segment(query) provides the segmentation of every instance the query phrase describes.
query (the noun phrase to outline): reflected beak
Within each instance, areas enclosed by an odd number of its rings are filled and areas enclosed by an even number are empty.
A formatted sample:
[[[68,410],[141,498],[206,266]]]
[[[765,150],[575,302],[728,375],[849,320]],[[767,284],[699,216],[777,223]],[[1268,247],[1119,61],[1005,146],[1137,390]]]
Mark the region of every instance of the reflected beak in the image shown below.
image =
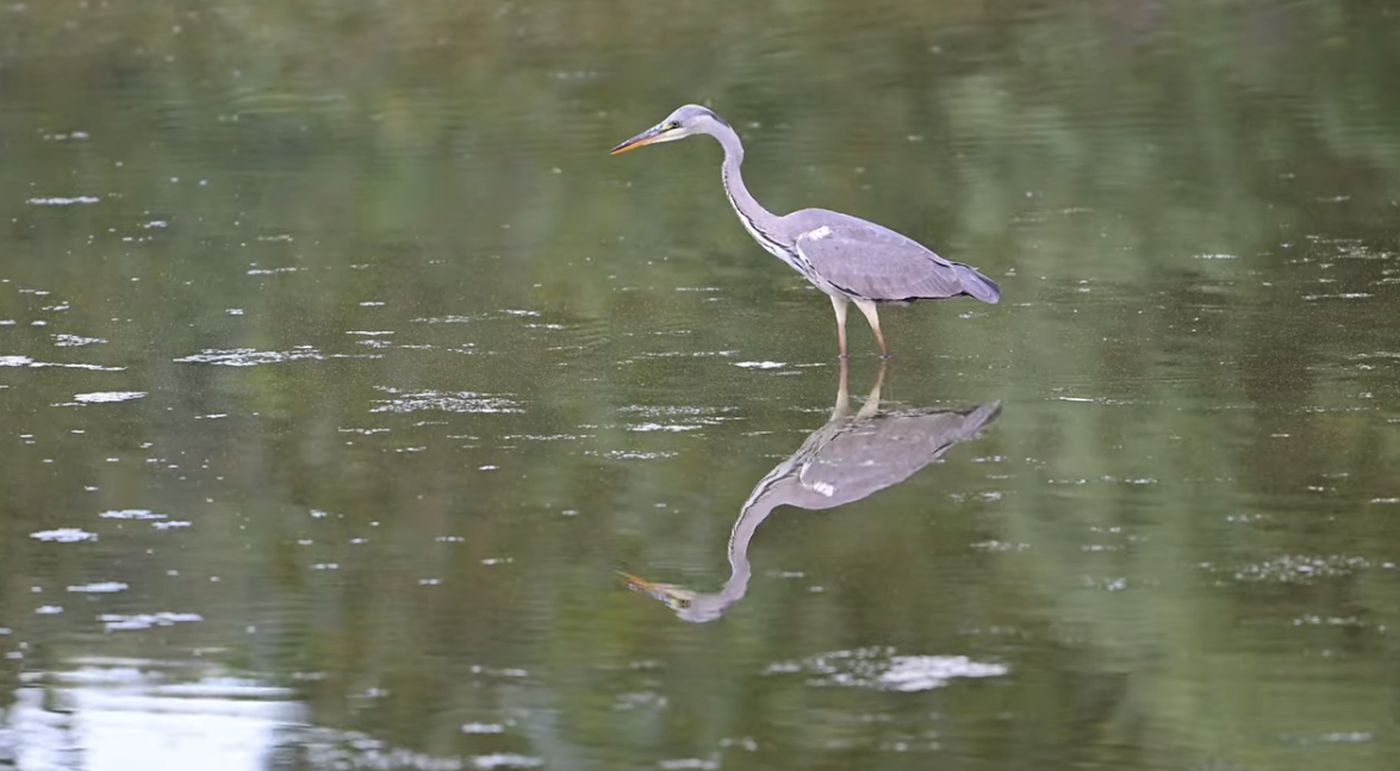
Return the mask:
[[[619,571],[619,575],[623,578],[625,584],[628,589],[650,595],[664,601],[664,595],[660,589],[658,584],[646,580],[638,576],[632,574]]]
[[[653,127],[625,141],[611,149],[610,155],[618,155],[648,144],[655,142],[666,131],[659,127]]]
[[[660,601],[669,605],[672,599],[669,589],[674,589],[672,585],[648,581],[638,576],[623,572],[618,573],[623,578],[627,589],[648,595]]]

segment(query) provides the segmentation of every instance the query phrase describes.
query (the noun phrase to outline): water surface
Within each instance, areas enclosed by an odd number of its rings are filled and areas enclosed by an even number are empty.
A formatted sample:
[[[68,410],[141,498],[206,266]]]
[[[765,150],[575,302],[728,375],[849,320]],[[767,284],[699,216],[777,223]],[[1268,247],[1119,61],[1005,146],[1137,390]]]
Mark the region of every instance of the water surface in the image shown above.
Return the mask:
[[[1382,3],[953,3],[654,4],[425,2],[381,5],[24,3],[0,10],[0,765],[29,769],[209,768],[894,769],[1390,769],[1400,761],[1396,631],[1400,626],[1400,97],[1400,18]],[[883,323],[896,356],[885,371],[856,315],[845,401],[828,303],[745,235],[719,191],[718,149],[702,138],[610,159],[605,149],[689,101],[706,101],[741,130],[754,193],[776,211],[819,205],[869,217],[983,269],[1004,288],[1000,306],[959,301],[888,310]]]

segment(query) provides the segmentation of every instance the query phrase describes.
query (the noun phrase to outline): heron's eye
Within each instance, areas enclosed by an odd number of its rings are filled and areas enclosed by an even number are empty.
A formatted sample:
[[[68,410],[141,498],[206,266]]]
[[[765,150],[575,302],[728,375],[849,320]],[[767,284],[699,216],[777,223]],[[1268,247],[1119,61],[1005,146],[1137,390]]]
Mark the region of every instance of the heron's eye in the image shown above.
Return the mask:
[[[680,123],[677,121],[671,121],[666,124],[665,129],[668,130],[672,130],[680,128]]]

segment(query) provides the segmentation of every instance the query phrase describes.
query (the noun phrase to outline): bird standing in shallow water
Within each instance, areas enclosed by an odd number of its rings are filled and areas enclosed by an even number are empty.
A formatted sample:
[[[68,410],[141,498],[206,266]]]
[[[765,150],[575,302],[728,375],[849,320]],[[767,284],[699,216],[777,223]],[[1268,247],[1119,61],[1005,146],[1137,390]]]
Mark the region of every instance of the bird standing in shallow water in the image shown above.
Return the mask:
[[[748,233],[765,249],[782,260],[829,296],[836,316],[840,357],[847,357],[845,323],[848,304],[854,302],[870,324],[884,357],[889,354],[879,323],[877,303],[951,298],[966,295],[993,305],[1000,300],[1000,287],[973,267],[946,260],[915,241],[892,230],[853,216],[823,209],[804,209],[779,217],[762,207],[747,190],[740,173],[744,150],[734,129],[711,110],[697,105],[686,105],[674,111],[662,122],[611,149],[614,156],[645,145],[673,141],[704,133],[718,140],[725,152],[721,178],[728,198]]]

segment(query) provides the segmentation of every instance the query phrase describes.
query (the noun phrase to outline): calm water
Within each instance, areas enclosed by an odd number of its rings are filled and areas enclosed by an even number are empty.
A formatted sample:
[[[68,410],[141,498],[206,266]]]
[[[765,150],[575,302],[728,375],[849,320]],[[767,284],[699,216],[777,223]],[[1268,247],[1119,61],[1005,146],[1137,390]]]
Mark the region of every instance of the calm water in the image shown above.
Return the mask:
[[[34,769],[366,769],[1392,769],[1400,758],[1400,12],[1382,2],[849,3],[185,3],[62,2],[0,6],[0,767]],[[933,302],[884,314],[895,357],[883,373],[865,324],[854,314],[847,402],[828,302],[747,238],[719,191],[718,148],[704,138],[610,159],[605,150],[687,101],[708,101],[743,133],[754,192],[775,211],[820,205],[868,216],[981,268],[1003,285],[1004,303]]]

